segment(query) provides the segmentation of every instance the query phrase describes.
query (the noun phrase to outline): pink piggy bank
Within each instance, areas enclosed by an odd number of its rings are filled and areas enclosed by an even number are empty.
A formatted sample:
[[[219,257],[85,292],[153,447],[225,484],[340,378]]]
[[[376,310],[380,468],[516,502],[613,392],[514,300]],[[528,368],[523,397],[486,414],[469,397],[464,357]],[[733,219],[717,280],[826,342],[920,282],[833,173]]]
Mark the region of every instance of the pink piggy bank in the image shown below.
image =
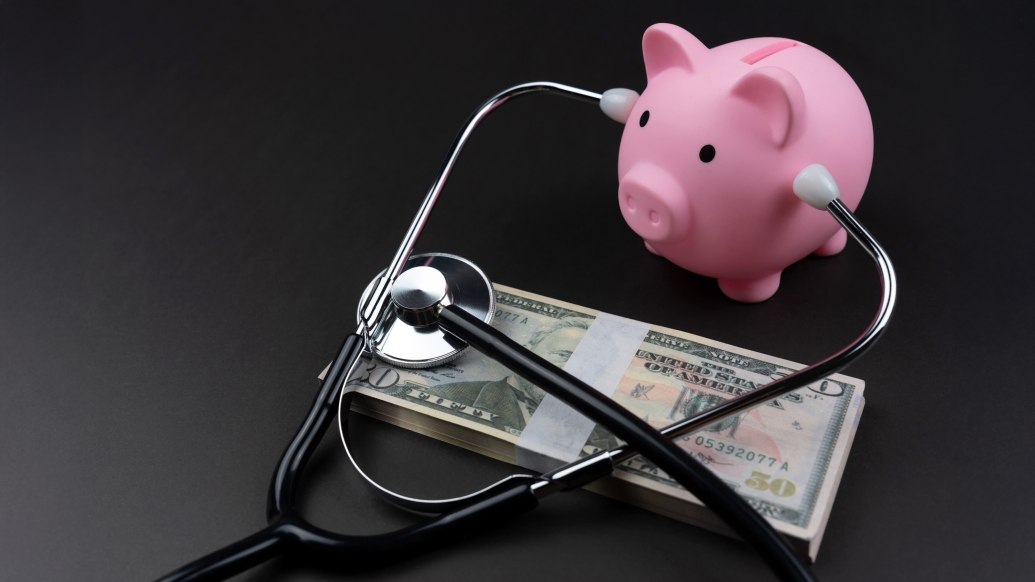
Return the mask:
[[[742,40],[709,49],[687,31],[670,24],[656,24],[646,31],[642,43],[648,83],[641,97],[628,90],[609,90],[601,104],[607,114],[626,123],[619,152],[619,204],[626,222],[645,241],[647,249],[688,270],[717,279],[725,295],[740,302],[761,302],[776,293],[783,269],[813,252],[826,257],[842,251],[847,236],[832,216],[805,203],[792,192],[792,184],[801,170],[818,163],[835,179],[843,202],[854,211],[868,182],[873,152],[873,131],[868,107],[857,85],[835,61],[815,48],[788,39],[762,38]]]

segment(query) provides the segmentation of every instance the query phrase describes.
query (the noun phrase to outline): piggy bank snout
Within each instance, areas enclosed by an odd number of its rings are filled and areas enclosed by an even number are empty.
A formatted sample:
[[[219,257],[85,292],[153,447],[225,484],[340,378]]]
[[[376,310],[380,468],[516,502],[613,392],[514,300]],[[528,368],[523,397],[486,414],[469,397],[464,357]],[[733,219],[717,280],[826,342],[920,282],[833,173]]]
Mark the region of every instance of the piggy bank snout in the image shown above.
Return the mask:
[[[628,172],[619,184],[619,203],[622,214],[629,226],[640,236],[648,242],[663,243],[672,243],[685,238],[690,232],[691,209],[688,197],[680,185],[668,172],[653,166],[638,165]]]

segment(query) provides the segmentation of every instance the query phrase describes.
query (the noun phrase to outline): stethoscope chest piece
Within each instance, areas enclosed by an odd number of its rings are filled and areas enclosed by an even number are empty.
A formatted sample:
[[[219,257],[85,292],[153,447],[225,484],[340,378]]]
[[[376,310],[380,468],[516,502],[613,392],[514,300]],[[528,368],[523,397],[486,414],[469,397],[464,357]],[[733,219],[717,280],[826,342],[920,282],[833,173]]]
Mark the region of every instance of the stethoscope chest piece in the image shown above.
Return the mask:
[[[375,356],[391,364],[407,368],[425,368],[445,364],[461,356],[469,347],[464,341],[443,331],[437,324],[439,311],[445,306],[454,305],[488,323],[495,309],[495,295],[490,280],[476,265],[460,257],[442,253],[432,253],[411,256],[392,286],[391,305],[371,342]],[[365,303],[379,277],[385,275],[383,270],[365,289],[360,305]],[[359,311],[356,320],[361,321]]]
[[[792,182],[793,193],[815,209],[827,211],[875,261],[881,284],[881,305],[869,328],[850,345],[822,361],[745,392],[658,430],[565,368],[561,369],[488,324],[495,315],[495,291],[488,277],[470,261],[445,253],[410,255],[451,170],[474,127],[491,111],[516,96],[546,92],[600,104],[607,114],[624,123],[634,108],[636,92],[616,89],[603,95],[554,83],[538,82],[516,86],[491,98],[466,123],[387,269],[368,285],[357,308],[358,329],[345,337],[307,416],[281,458],[270,486],[265,529],[172,572],[163,582],[224,580],[284,552],[333,552],[347,559],[368,555],[386,558],[408,553],[436,539],[450,539],[536,507],[539,498],[580,487],[612,473],[615,467],[641,454],[715,512],[733,531],[758,549],[782,579],[807,582],[815,579],[787,542],[747,501],[671,440],[701,430],[834,374],[862,355],[881,335],[891,316],[897,293],[896,275],[885,252],[842,201],[832,175],[819,163],[806,166]],[[485,356],[533,384],[625,442],[580,458],[539,476],[516,474],[466,496],[443,499],[419,499],[400,495],[381,486],[364,473],[349,450],[347,424],[350,405],[362,384],[350,380],[365,353],[401,368],[435,368],[462,356],[472,344]],[[336,534],[309,524],[296,510],[295,499],[302,471],[333,419],[335,405],[343,446],[358,473],[383,497],[407,509],[439,517],[392,533],[364,536]],[[784,70],[764,66],[750,73],[749,96],[785,102],[803,91]],[[675,50],[684,62],[685,49],[693,44],[702,55],[707,49],[698,41],[667,37],[681,34],[671,25],[657,25],[644,38],[644,45],[657,48],[666,64]],[[489,415],[476,404],[483,397],[469,398],[458,389],[453,405],[471,409],[472,417]],[[655,212],[640,204],[640,214],[625,218],[652,233]],[[799,46],[793,42],[781,42],[751,53],[750,58],[774,47]],[[650,190],[645,196],[665,202],[659,193]],[[538,407],[532,419],[543,420]],[[650,155],[669,156],[652,148]],[[666,193],[667,178],[658,182]],[[649,112],[643,111],[641,129]]]

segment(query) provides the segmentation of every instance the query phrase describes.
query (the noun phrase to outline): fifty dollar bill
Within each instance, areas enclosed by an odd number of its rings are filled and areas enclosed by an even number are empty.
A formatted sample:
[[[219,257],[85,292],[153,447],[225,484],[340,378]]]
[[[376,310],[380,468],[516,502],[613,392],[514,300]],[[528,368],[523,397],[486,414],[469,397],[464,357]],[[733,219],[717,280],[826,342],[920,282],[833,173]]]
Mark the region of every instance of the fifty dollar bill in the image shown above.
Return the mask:
[[[677,440],[690,456],[705,464],[791,540],[801,554],[815,560],[864,402],[862,380],[835,375]],[[375,359],[360,365],[348,383],[360,386],[352,409],[382,420],[514,464],[516,441],[546,393],[474,349],[451,363],[424,371],[397,368]],[[612,398],[655,427],[661,428],[799,369],[801,365],[671,329],[653,326],[636,352]],[[491,325],[562,368],[599,311],[495,284],[497,306]],[[680,520],[731,535],[727,527],[698,500],[641,456],[620,465],[614,474],[585,488]],[[617,439],[598,426],[583,446],[584,455],[617,445]]]

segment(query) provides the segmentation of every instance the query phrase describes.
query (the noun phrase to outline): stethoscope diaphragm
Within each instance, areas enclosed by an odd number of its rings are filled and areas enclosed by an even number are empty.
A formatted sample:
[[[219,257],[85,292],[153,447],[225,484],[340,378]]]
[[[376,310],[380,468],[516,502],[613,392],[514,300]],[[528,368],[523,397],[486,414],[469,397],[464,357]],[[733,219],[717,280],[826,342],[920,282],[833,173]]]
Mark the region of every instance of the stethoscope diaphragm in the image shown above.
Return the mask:
[[[391,307],[385,310],[384,318],[370,344],[376,357],[390,364],[406,368],[429,368],[447,363],[461,356],[469,347],[464,341],[442,330],[437,324],[437,311],[447,305],[455,305],[487,323],[491,320],[495,309],[495,294],[489,278],[473,263],[458,256],[442,253],[430,253],[410,256],[392,288],[393,293]],[[366,288],[359,305],[364,305],[378,280],[386,274],[383,270]],[[362,323],[361,314],[357,309],[357,322]]]

